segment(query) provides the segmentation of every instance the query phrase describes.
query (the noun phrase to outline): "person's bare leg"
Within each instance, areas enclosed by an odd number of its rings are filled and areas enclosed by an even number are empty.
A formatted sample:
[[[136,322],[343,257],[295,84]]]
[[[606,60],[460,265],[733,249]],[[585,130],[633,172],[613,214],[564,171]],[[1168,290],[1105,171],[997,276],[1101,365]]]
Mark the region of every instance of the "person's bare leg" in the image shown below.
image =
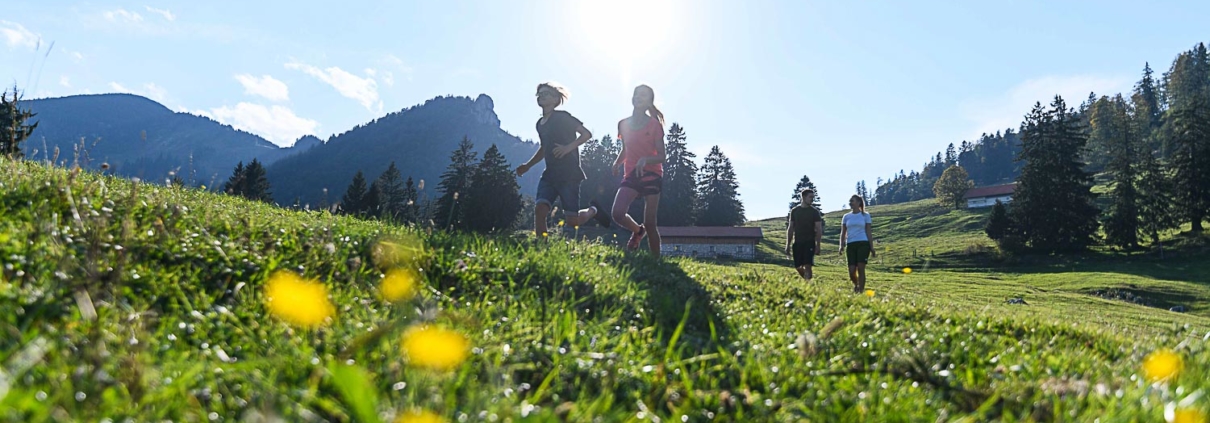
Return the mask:
[[[850,278],[854,288],[855,293],[859,288],[858,274],[857,271],[857,266],[849,266],[849,272]]]
[[[865,273],[866,263],[859,263],[857,266],[858,278],[859,284],[858,291],[864,292],[866,283],[866,271]]]
[[[543,202],[536,205],[535,210],[534,224],[535,228],[535,236],[541,238],[547,231],[547,219],[551,210],[551,205]]]
[[[660,194],[651,195],[645,196],[644,222],[644,227],[647,231],[647,237],[650,249],[652,253],[656,258],[660,258],[661,246],[661,239],[658,230],[658,225],[657,221],[660,198]]]
[[[598,211],[593,207],[583,209],[574,214],[569,214],[565,215],[565,221],[567,225],[578,227],[582,226],[595,216]]]
[[[614,223],[633,233],[639,232],[639,224],[630,217],[627,212],[630,206],[637,197],[638,193],[632,189],[623,187],[618,189],[613,205],[612,216]]]

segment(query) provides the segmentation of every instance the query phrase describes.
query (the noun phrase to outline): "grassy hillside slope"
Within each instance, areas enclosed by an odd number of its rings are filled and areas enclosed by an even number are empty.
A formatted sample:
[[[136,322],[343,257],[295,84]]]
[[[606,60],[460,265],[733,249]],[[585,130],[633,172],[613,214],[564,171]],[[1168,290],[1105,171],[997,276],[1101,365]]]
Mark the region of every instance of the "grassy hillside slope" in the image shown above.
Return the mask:
[[[824,265],[815,283],[802,282],[780,263],[707,263],[681,259],[660,261],[596,243],[444,234],[316,213],[294,212],[194,190],[159,187],[31,164],[0,161],[0,334],[0,420],[231,420],[279,416],[288,421],[392,420],[419,408],[453,421],[926,421],[968,418],[1009,421],[1091,419],[1160,421],[1169,405],[1182,412],[1207,413],[1204,389],[1210,388],[1210,321],[1203,307],[1185,315],[1102,299],[1046,284],[1076,276],[924,271],[907,274],[878,271],[871,275],[872,297],[847,294],[841,266]],[[335,305],[335,316],[321,329],[292,328],[269,313],[263,288],[272,273],[285,269],[322,282]],[[419,368],[400,348],[400,334],[421,323],[464,333],[470,343],[468,357],[446,372]],[[422,288],[415,300],[392,305],[377,295],[387,260],[375,251],[386,241],[418,248],[409,264],[422,276]],[[1166,347],[1182,358],[1182,372],[1167,383],[1150,385],[1141,366],[1146,355]],[[1205,283],[1138,276],[1130,281],[1205,299]],[[1028,296],[1029,306],[1003,304],[998,289]]]

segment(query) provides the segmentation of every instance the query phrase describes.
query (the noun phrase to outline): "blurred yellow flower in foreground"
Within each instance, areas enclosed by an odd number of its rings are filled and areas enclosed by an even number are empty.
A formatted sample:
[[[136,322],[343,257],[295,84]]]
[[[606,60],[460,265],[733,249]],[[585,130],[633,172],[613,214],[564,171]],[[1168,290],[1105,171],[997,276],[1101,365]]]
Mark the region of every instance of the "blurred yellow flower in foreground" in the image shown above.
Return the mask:
[[[265,288],[266,304],[271,314],[295,326],[310,328],[321,326],[329,318],[335,315],[335,307],[329,300],[326,288],[317,281],[303,279],[295,273],[288,271],[277,271],[270,278]]]
[[[1207,416],[1198,409],[1190,408],[1175,410],[1172,419],[1168,422],[1175,423],[1207,423]]]
[[[901,270],[904,274],[908,274],[912,273],[912,269],[909,267],[905,267]]]
[[[871,289],[867,289],[864,293],[865,296],[872,298],[875,296],[875,291]]]
[[[414,270],[403,268],[389,270],[380,284],[380,294],[383,299],[392,302],[397,302],[410,299],[415,295],[417,283],[419,278]]]
[[[425,326],[411,328],[403,335],[402,348],[410,364],[414,366],[442,370],[449,370],[456,367],[464,361],[468,355],[469,343],[466,337],[456,332],[432,326]]]
[[[442,423],[446,420],[431,411],[426,410],[413,410],[400,415],[393,423]]]
[[[408,234],[395,235],[378,240],[374,245],[371,252],[374,263],[381,269],[388,269],[393,267],[413,265],[423,257],[425,252],[424,243],[418,237]]]
[[[1162,349],[1149,354],[1144,360],[1142,365],[1145,376],[1149,382],[1158,382],[1174,378],[1179,374],[1182,369],[1183,364],[1182,359],[1179,355],[1172,351],[1167,349]]]

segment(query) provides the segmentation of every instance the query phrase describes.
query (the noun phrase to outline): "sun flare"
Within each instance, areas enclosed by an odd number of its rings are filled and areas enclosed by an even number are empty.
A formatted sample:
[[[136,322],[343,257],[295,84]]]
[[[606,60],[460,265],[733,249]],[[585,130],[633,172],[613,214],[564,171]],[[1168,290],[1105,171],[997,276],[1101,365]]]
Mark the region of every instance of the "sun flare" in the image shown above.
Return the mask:
[[[643,1],[639,0],[586,0],[579,3],[579,26],[585,33],[586,47],[598,52],[624,72],[628,72],[636,62],[653,60],[663,53],[670,43],[677,23],[673,2],[666,0]]]

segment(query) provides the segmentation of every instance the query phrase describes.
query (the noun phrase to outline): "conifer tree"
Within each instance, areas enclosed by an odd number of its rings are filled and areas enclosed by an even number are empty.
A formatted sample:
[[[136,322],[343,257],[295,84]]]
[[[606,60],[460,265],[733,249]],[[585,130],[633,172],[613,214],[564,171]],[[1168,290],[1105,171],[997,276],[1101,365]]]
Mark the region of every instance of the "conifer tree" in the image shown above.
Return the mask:
[[[39,123],[27,124],[27,122],[37,114],[19,108],[20,96],[16,86],[14,86],[12,95],[10,100],[7,90],[0,95],[0,156],[6,156],[12,158],[21,158],[23,154],[21,147],[21,143],[28,139]]]
[[[694,159],[696,155],[687,148],[687,137],[683,127],[673,122],[666,136],[663,189],[661,195],[658,217],[659,224],[670,226],[690,226],[694,224],[695,217],[694,212],[699,201],[696,188],[698,169]]]
[[[744,223],[744,208],[742,203],[739,199],[738,184],[733,167],[730,161],[721,151],[718,146],[714,146],[706,157],[703,165],[698,174],[698,194],[701,201],[700,209],[697,215],[697,226],[734,226]]]
[[[476,166],[466,198],[463,204],[463,212],[465,229],[481,233],[511,230],[521,210],[521,197],[515,175],[506,160],[494,143],[485,151],[482,159]]]
[[[792,209],[800,204],[801,204],[801,191],[808,188],[813,190],[815,193],[814,200],[812,204],[816,209],[820,209],[821,201],[821,197],[815,185],[806,174],[797,183],[792,194],[791,201],[788,208]]]
[[[451,153],[449,165],[444,173],[438,187],[442,194],[437,201],[434,219],[439,226],[443,228],[462,227],[462,213],[465,208],[461,206],[460,198],[466,195],[467,191],[471,185],[476,166],[477,155],[473,150],[474,146],[468,138],[464,137],[456,150]]]
[[[365,203],[367,192],[366,181],[362,172],[359,170],[354,177],[341,200],[341,207],[345,214],[358,215],[365,213]]]
[[[1127,110],[1126,102],[1120,94],[1106,104],[1098,108],[1092,120],[1094,126],[1098,125],[1106,127],[1100,130],[1105,138],[1108,157],[1106,170],[1112,179],[1111,188],[1112,201],[1103,219],[1102,223],[1108,244],[1131,249],[1138,247],[1138,235],[1140,226],[1138,205],[1140,201],[1137,188],[1138,174],[1135,162],[1138,158],[1140,147],[1138,137]]]

